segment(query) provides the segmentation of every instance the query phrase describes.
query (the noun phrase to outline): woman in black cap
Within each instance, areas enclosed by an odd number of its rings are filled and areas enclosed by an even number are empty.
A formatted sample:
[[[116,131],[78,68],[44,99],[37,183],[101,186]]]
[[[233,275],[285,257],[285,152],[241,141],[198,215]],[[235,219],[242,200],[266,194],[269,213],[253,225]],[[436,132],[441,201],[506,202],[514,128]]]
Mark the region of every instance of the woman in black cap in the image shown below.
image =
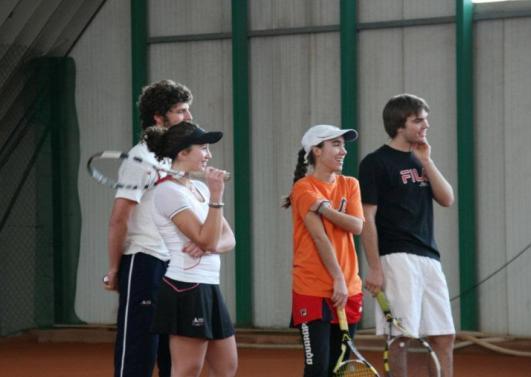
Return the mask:
[[[222,139],[222,132],[208,132],[189,122],[184,122],[169,129],[152,128],[145,131],[144,140],[159,160],[166,158],[172,159],[172,169],[186,173],[180,178],[169,176],[163,178],[151,193],[153,200],[152,217],[170,253],[171,257],[160,291],[153,328],[156,333],[169,333],[172,364],[172,377],[185,376],[199,376],[205,360],[215,376],[235,376],[237,368],[237,352],[233,326],[219,288],[220,254],[233,249],[235,245],[234,235],[223,214],[224,171],[206,165],[212,156],[208,146]],[[193,172],[202,172],[206,183],[190,178]],[[191,241],[197,245],[195,249],[183,248]]]

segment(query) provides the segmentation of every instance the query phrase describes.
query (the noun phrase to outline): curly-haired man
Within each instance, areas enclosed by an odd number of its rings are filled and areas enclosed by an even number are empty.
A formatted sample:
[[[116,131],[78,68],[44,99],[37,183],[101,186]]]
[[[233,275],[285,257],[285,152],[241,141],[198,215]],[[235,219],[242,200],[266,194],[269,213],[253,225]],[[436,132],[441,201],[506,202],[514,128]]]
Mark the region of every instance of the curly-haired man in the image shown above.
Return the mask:
[[[160,377],[170,377],[171,367],[167,336],[159,336],[150,332],[159,286],[166,269],[169,254],[151,218],[149,201],[152,196],[148,190],[117,190],[109,223],[108,240],[109,270],[104,278],[104,289],[119,292],[119,300],[115,354],[115,377],[151,377],[157,356]],[[193,97],[188,87],[169,80],[162,80],[144,87],[138,101],[138,105],[143,130],[151,126],[168,128],[192,119],[190,108]],[[147,173],[136,164],[125,161],[120,168],[119,175],[122,181],[135,180]],[[136,156],[155,164],[161,164],[141,141],[129,151],[129,155]],[[186,247],[194,250],[197,245],[191,244]]]

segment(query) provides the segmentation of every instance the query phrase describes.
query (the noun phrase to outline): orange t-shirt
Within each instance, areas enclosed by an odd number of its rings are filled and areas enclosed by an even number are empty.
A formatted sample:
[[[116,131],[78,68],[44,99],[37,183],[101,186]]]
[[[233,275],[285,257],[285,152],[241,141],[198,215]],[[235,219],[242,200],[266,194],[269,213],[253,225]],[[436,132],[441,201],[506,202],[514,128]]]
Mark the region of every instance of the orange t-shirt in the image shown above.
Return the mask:
[[[323,182],[310,175],[298,180],[294,185],[290,197],[292,208],[294,253],[292,274],[293,278],[293,291],[299,294],[322,297],[331,297],[333,293],[333,280],[321,259],[315,244],[303,221],[311,206],[319,199],[329,200],[332,208],[337,209],[342,205],[343,211],[347,214],[358,217],[364,220],[361,202],[359,184],[355,178],[338,175],[333,183]],[[322,217],[323,224],[345,278],[349,296],[361,293],[362,285],[358,272],[358,263],[352,234],[338,227],[324,217]]]

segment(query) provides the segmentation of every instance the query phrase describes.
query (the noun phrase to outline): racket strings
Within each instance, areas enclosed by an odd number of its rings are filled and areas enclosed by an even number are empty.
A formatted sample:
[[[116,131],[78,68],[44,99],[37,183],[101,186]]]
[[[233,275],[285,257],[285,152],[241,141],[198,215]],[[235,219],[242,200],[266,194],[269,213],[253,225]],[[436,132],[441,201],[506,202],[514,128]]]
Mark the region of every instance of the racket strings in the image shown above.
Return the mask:
[[[408,374],[414,376],[434,376],[435,367],[428,351],[420,346],[417,349],[417,345],[410,345],[407,356],[407,362]]]
[[[142,190],[147,190],[155,186],[160,180],[166,176],[170,176],[177,179],[187,175],[194,179],[204,179],[205,175],[205,171],[190,172],[186,173],[182,171],[178,171],[171,169],[169,164],[165,163],[158,163],[119,151],[104,151],[91,156],[87,162],[87,169],[90,175],[99,183],[115,189]],[[224,172],[224,181],[230,180],[231,176],[230,172]]]
[[[104,151],[90,157],[87,163],[87,168],[90,175],[99,183],[115,189],[142,190],[146,190],[156,185],[157,181],[168,174],[173,174],[182,176],[182,173],[174,171],[168,170],[165,164],[148,161],[136,156],[117,151]]]
[[[400,375],[416,376],[423,377],[436,376],[440,376],[440,367],[436,356],[430,348],[426,346],[421,340],[411,338],[407,339],[401,338],[393,338],[386,348],[384,355],[384,368],[387,374],[392,376],[394,371],[400,371]],[[404,353],[403,358],[391,357],[391,348],[396,352],[402,349]]]
[[[376,376],[372,370],[366,365],[362,362],[357,360],[349,360],[340,366],[335,375],[339,377],[374,377]]]

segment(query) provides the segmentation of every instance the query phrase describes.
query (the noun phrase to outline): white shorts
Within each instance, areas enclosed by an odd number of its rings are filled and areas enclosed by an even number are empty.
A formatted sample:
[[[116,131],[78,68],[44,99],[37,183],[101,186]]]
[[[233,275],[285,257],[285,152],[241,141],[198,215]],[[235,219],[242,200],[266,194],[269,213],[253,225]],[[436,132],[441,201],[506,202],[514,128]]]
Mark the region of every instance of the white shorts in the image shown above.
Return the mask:
[[[455,329],[451,310],[447,283],[439,261],[431,258],[405,253],[394,253],[380,257],[384,275],[384,290],[390,305],[391,312],[395,317],[400,318],[405,328],[409,330],[413,336],[431,336],[455,334]],[[388,333],[388,325],[377,303],[375,303],[376,334],[381,335]],[[393,335],[400,335],[397,329],[393,327]]]

